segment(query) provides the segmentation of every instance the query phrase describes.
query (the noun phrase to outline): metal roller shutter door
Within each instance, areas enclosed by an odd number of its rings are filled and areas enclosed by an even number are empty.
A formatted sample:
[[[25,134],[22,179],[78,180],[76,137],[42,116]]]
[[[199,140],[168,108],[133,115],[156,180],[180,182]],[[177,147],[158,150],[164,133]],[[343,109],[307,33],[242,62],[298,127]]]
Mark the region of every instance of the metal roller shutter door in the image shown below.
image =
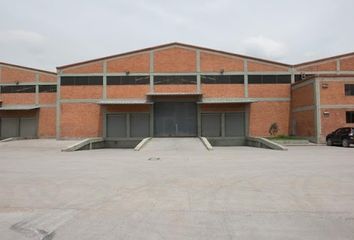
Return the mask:
[[[2,139],[6,138],[15,137],[19,137],[19,118],[1,118],[1,137]]]
[[[221,135],[221,114],[219,113],[202,113],[201,116],[201,132],[202,136],[207,137],[220,137]]]
[[[150,117],[148,113],[131,113],[130,116],[130,136],[133,137],[148,137],[150,134]]]
[[[225,136],[228,137],[241,137],[245,136],[245,114],[242,112],[236,112],[232,113],[225,113]]]
[[[127,114],[108,114],[106,118],[106,136],[108,137],[112,137],[123,138],[127,137],[126,115]]]
[[[20,137],[31,138],[32,138],[36,137],[37,129],[37,123],[36,118],[21,118],[20,121]]]

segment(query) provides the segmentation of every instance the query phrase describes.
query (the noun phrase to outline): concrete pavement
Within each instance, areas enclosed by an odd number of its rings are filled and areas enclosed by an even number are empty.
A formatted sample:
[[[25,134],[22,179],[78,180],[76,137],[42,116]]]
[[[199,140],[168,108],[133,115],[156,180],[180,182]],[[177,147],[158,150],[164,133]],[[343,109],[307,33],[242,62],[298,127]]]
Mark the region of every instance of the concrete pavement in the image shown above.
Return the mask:
[[[29,140],[0,143],[0,239],[63,239],[67,240],[76,239],[135,239],[312,239],[354,239],[354,148],[328,147],[324,146],[290,147],[288,151],[278,151],[247,147],[218,147],[208,152],[202,144],[199,150],[187,140],[175,144],[158,138],[159,143],[148,145],[138,152],[131,150],[107,149],[66,153],[59,150],[73,142],[49,140]]]

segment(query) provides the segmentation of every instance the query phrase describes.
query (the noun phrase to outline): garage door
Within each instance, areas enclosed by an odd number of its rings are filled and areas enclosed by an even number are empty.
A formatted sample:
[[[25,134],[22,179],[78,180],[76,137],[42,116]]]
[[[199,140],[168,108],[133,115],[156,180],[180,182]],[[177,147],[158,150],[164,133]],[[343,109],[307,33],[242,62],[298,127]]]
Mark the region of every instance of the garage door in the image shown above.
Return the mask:
[[[190,102],[158,102],[154,104],[154,135],[158,137],[163,137],[186,136],[197,136],[197,110],[196,103]]]
[[[7,138],[14,137],[18,137],[33,138],[37,136],[37,122],[36,118],[8,118],[4,117],[6,118],[1,118],[1,130],[0,135],[2,139]]]
[[[228,137],[241,137],[245,136],[245,114],[242,112],[236,112],[232,113],[225,113],[225,136]]]
[[[126,137],[137,138],[148,137],[150,134],[150,117],[149,113],[118,113],[114,114],[108,114],[106,117],[106,137],[111,138],[128,138]]]

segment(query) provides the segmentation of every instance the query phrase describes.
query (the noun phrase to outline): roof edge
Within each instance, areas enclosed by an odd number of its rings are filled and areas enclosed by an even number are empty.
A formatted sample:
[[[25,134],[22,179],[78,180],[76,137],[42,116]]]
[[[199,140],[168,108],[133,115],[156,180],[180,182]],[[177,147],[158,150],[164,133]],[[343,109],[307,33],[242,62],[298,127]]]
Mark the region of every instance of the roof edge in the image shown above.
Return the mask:
[[[178,46],[190,48],[194,48],[200,50],[218,53],[247,59],[252,60],[268,63],[277,65],[281,65],[287,67],[291,67],[292,65],[265,59],[253,57],[245,55],[238,54],[230,52],[203,47],[177,42],[166,43],[168,44],[157,45],[152,47],[144,48],[118,54],[106,56],[105,57],[97,58],[85,61],[78,62],[66,65],[59,66],[58,65],[57,70],[59,70],[72,67],[90,63],[98,61],[106,60],[112,58],[125,56],[137,53],[153,50],[166,47],[175,46],[173,45]]]
[[[33,71],[46,73],[49,74],[57,75],[57,73],[55,72],[53,72],[45,70],[34,68],[24,66],[20,65],[12,64],[10,63],[0,62],[0,65],[2,65],[18,68],[29,70]]]
[[[293,65],[293,67],[296,67],[309,65],[321,62],[332,60],[339,58],[345,57],[349,56],[354,55],[354,52],[350,52],[348,53],[342,54],[329,57],[319,59],[305,62],[298,64]]]

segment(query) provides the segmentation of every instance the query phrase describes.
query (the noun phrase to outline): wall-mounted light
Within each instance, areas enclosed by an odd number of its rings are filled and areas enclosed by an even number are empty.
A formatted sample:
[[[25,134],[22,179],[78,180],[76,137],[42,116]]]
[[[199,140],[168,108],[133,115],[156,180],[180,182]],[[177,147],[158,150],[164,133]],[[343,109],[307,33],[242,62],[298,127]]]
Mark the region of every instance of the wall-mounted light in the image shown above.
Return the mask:
[[[15,84],[18,85],[19,85],[19,81],[16,81]]]
[[[128,71],[125,72],[127,76],[131,73]]]
[[[220,74],[223,74],[224,73],[224,69],[221,69],[220,72]]]
[[[326,111],[324,112],[323,113],[324,118],[325,117],[329,117],[330,116],[330,112]]]

